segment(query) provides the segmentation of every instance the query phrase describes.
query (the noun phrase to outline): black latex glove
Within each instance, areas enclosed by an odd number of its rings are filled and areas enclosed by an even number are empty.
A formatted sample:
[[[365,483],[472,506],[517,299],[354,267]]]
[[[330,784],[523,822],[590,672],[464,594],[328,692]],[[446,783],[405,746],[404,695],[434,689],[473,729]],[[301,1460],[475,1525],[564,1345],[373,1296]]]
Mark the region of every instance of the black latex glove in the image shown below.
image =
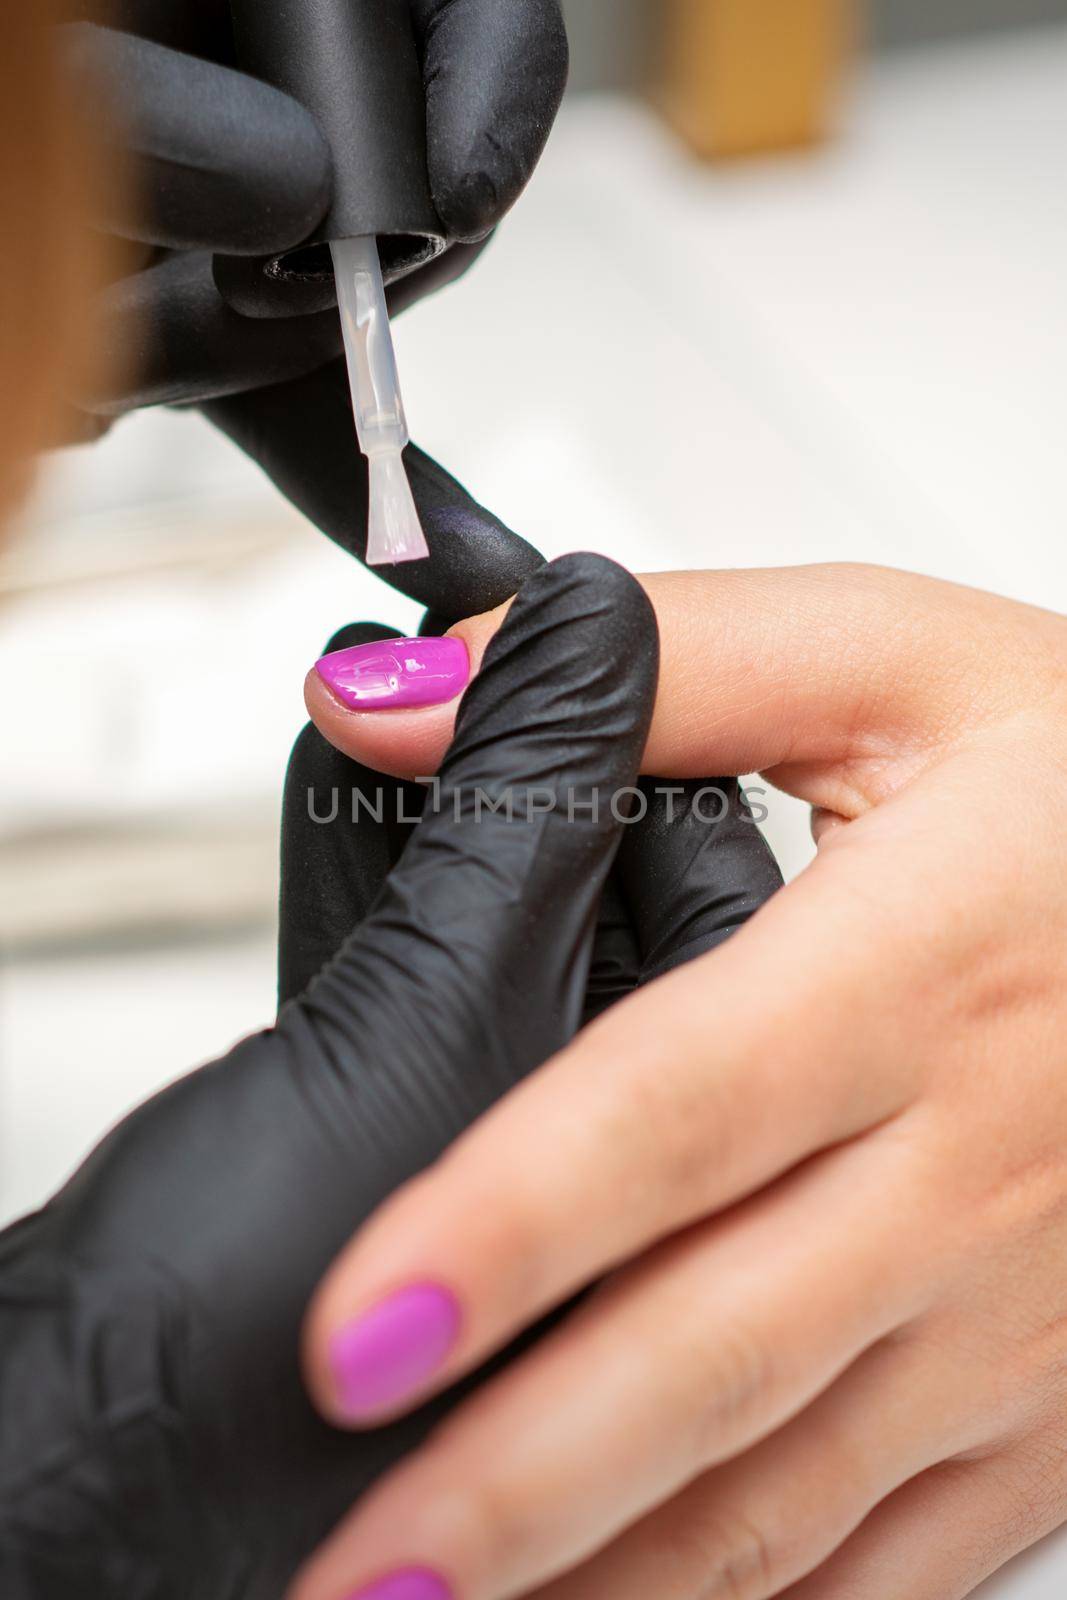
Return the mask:
[[[440,805],[417,826],[388,882],[375,891],[398,845],[369,823],[347,833],[357,916],[374,906],[310,990],[282,1010],[277,1024],[148,1102],[116,1128],[51,1203],[0,1237],[0,1593],[8,1600],[119,1596],[126,1600],[277,1600],[296,1564],[354,1499],[457,1400],[456,1392],[397,1425],[362,1437],[332,1431],[309,1406],[296,1355],[302,1313],[315,1283],[350,1233],[391,1190],[435,1158],[459,1131],[574,1033],[582,1014],[597,901],[620,838],[607,800],[633,780],[650,719],[657,659],[654,619],[642,590],[611,563],[582,555],[547,566],[527,584],[467,694],[441,777]],[[551,814],[475,812],[473,794],[550,788],[556,800]],[[691,917],[683,926],[688,948],[700,948],[701,928]],[[599,818],[579,804],[600,787]],[[295,851],[287,864],[291,880],[304,870]],[[718,938],[717,908],[710,910],[709,940]],[[655,899],[663,923],[665,885]]]
[[[77,22],[62,30],[69,65],[126,171],[127,184],[116,183],[105,226],[148,247],[144,268],[114,286],[104,308],[105,349],[116,355],[120,387],[95,395],[93,409],[111,415],[146,404],[198,402],[306,373],[341,350],[337,315],[292,316],[292,296],[282,296],[273,315],[243,316],[232,312],[215,287],[212,255],[253,257],[285,252],[305,240],[328,209],[332,183],[329,151],[310,114],[292,98],[236,69],[228,0],[120,0],[112,9],[113,29]],[[486,236],[514,203],[536,165],[559,105],[566,74],[566,39],[556,0],[410,0],[426,85],[429,172],[432,196],[452,250],[414,275],[394,301],[396,310],[464,271]],[[82,0],[68,0],[71,16],[87,9]],[[324,305],[320,286],[306,304]]]
[[[341,331],[331,292],[313,284],[298,316],[290,293],[252,318],[231,308],[215,283],[220,261],[288,251],[310,234],[331,203],[330,154],[311,116],[291,97],[236,70],[227,0],[117,0],[114,30],[74,21],[64,31],[67,57],[125,167],[126,184],[117,181],[102,225],[133,245],[124,256],[133,269],[110,286],[99,313],[105,387],[84,400],[93,415],[71,418],[70,437],[94,437],[112,416],[146,405],[185,405],[245,395],[307,375],[341,354]],[[566,77],[566,37],[556,0],[410,0],[427,88],[430,190],[452,248],[389,287],[390,308],[396,313],[465,271],[531,176],[555,117]],[[245,418],[239,397],[217,419],[271,474],[275,450],[288,456],[289,439],[277,440],[275,410]],[[338,403],[347,411],[347,387],[327,383],[301,391],[302,425],[311,438]],[[325,470],[347,478],[347,459],[358,453],[350,415],[344,442]],[[323,473],[322,452],[297,471],[304,497],[304,480]],[[72,17],[84,10],[83,0],[68,0]],[[290,435],[293,416],[286,414],[281,430]]]

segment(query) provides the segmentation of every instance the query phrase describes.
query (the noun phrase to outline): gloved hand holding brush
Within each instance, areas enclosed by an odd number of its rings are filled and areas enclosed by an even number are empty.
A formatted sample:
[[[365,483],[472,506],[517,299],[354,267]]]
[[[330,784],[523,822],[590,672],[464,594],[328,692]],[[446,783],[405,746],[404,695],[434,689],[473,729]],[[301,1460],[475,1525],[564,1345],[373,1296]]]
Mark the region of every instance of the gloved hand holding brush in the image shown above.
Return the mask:
[[[283,292],[273,296],[261,262],[301,246],[332,208],[338,177],[329,146],[313,116],[292,97],[238,69],[229,0],[118,0],[110,29],[75,20],[66,29],[65,49],[74,84],[121,159],[102,224],[124,241],[122,273],[108,290],[102,308],[105,388],[84,399],[85,411],[71,418],[70,437],[91,437],[118,414],[153,404],[199,404],[324,531],[358,556],[365,550],[366,469],[354,439],[340,329],[329,274],[287,275]],[[414,269],[385,257],[393,314],[463,273],[522,190],[539,157],[561,101],[568,47],[556,0],[411,0],[410,21],[425,88],[426,174],[443,253]],[[428,532],[448,527],[441,561],[454,596],[452,619],[499,602],[537,565],[524,544],[481,509],[434,463],[412,448],[407,457],[418,509]],[[429,561],[389,573],[404,591],[426,600],[441,587]],[[72,20],[96,14],[88,0],[69,0]],[[249,307],[249,282],[265,290]]]

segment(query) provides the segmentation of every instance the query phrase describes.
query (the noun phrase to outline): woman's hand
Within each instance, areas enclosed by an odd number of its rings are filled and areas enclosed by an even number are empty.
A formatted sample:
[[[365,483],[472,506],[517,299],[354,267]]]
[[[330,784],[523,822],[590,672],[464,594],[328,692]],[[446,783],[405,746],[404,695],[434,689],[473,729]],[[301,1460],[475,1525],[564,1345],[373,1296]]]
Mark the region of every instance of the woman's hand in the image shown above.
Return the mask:
[[[489,1114],[439,1163],[392,1198],[335,1263],[312,1306],[306,1330],[307,1380],[324,1415],[350,1428],[373,1425],[456,1380],[553,1306],[607,1277],[548,1338],[459,1409],[341,1525],[296,1583],[293,1600],[442,1596],[494,1600],[535,1593],[543,1600],[764,1600],[952,1600],[1067,1516],[1067,623],[1047,613],[922,579],[872,569],[816,568],[784,572],[680,575],[647,580],[663,639],[660,693],[644,765],[669,774],[756,769],[815,808],[819,858],[725,946],[622,1003]],[[463,1314],[434,1374],[384,1410],[362,1403],[338,1353],[358,1346],[362,1319],[400,1291],[428,1282],[448,1285]],[[312,713],[335,741],[396,771],[424,770],[447,734],[448,710],[369,719],[342,709],[319,680],[308,685]]]

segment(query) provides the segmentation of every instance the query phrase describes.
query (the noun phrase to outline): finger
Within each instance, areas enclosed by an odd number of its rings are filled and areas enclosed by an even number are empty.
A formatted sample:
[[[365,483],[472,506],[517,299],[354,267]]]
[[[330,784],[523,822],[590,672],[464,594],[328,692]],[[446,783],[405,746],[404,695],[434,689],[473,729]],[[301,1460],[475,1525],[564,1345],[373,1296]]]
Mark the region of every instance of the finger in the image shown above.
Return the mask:
[[[405,773],[426,779],[438,770],[443,742],[451,741],[461,697],[413,711],[399,709],[385,717],[356,709],[338,694],[336,685],[318,662],[305,681],[304,696],[310,718],[330,743],[377,770],[394,773],[400,750]],[[506,604],[447,630],[451,635],[461,639],[467,648],[471,679],[479,674],[483,657],[507,611]],[[447,625],[447,612],[432,614],[432,633],[442,633]],[[444,559],[448,552],[432,542],[430,560]],[[412,564],[398,571],[406,573]]]
[[[255,460],[290,501],[332,539],[362,561],[366,552],[367,465],[355,445],[347,374],[343,359],[292,383],[277,384],[231,399],[206,404],[205,414]],[[414,495],[430,548],[430,558],[382,570],[393,587],[450,620],[491,609],[507,599],[544,562],[539,553],[481,506],[448,473],[417,448],[409,447],[404,456]],[[447,719],[448,737],[435,744],[435,762],[425,773],[435,773],[454,726],[454,709]],[[360,754],[346,750],[369,766],[383,771],[370,748]],[[418,776],[423,770],[417,761],[399,776]]]
[[[130,237],[174,249],[216,249],[238,254],[256,254],[287,249],[307,237],[328,208],[331,188],[330,153],[311,115],[292,98],[250,76],[131,34],[78,22],[60,29],[66,62],[77,90],[97,112],[97,122],[120,161],[127,195],[114,195],[103,226]]]
[[[897,988],[884,985],[884,964],[894,964],[904,990],[923,981],[910,921],[897,934],[870,938],[869,905],[885,898],[879,875],[865,884],[867,854],[847,860],[837,851],[780,893],[729,942],[617,1006],[467,1134],[446,1162],[388,1202],[352,1243],[323,1292],[330,1305],[316,1325],[339,1326],[375,1304],[398,1283],[432,1278],[449,1284],[465,1311],[460,1335],[427,1387],[445,1386],[547,1310],[651,1245],[742,1199],[816,1153],[853,1137],[901,1111],[915,1092],[916,1058],[904,1045]],[[825,973],[834,966],[835,1006],[824,1005]],[[641,1206],[619,1203],[628,1193],[641,1195]]]
[[[284,1004],[304,991],[370,910],[388,874],[399,859],[422,808],[424,793],[418,786],[377,775],[333,749],[310,725],[297,738],[286,775],[282,815],[279,935],[279,1004]],[[329,642],[332,649],[346,648],[397,635],[393,630],[372,623],[347,626]]]
[[[710,955],[675,970],[613,1009],[469,1132],[439,1167],[391,1199],[361,1231],[335,1269],[331,1288],[337,1322],[355,1318],[405,1281],[445,1281],[463,1309],[463,1322],[446,1358],[411,1396],[448,1384],[549,1309],[658,1242],[760,1190],[820,1152],[899,1119],[926,1093],[932,1068],[960,1048],[956,991],[917,934],[914,907],[934,895],[956,929],[948,965],[964,975],[984,959],[986,919],[974,916],[973,866],[1002,825],[999,794],[989,785],[987,744],[978,742],[849,829],[731,940]],[[998,914],[1011,887],[993,862],[982,877],[983,910]],[[929,819],[967,793],[949,836]],[[928,1018],[926,1049],[914,1050],[915,1007]],[[833,973],[834,1004],[826,1005],[827,973]],[[952,885],[967,884],[966,908]]]
[[[910,575],[876,568],[830,565],[779,570],[654,574],[641,578],[656,611],[662,640],[660,690],[642,770],[681,778],[760,771],[789,792],[845,817],[856,817],[936,759],[939,751],[1043,692],[1058,693],[1054,652],[1046,644],[1055,620],[1033,608],[1018,606],[1012,623],[1001,599]],[[434,769],[425,763],[447,746],[451,718],[447,709],[420,727],[415,770],[406,745],[414,726],[398,717],[387,728],[348,724],[343,749],[400,776]],[[471,618],[459,629],[471,644],[497,627],[501,616]],[[341,731],[336,724],[322,730],[333,740]]]
[[[879,1503],[909,1479],[979,1441],[972,1376],[966,1366],[906,1336],[876,1345],[794,1420],[735,1461],[704,1474],[671,1501],[635,1524],[592,1560],[537,1592],[536,1600],[587,1600],[606,1595],[618,1600],[736,1600],[766,1600],[816,1568],[838,1549]]]
[[[311,374],[336,357],[342,342],[336,313],[266,322],[243,317],[224,303],[213,280],[210,254],[191,250],[164,258],[154,266],[113,283],[99,299],[98,316],[101,388],[78,398],[96,414],[112,416],[147,405],[191,404]],[[345,452],[361,460],[351,435]]]
[[[904,1592],[910,1600],[961,1600],[1003,1564],[1060,1526],[1064,1518],[1064,1493],[1058,1481],[1050,1484],[1049,1461],[1059,1461],[1062,1451],[1058,1442],[1048,1441],[1048,1448],[1017,1446],[972,1460],[949,1460],[914,1479],[880,1506],[835,1556],[813,1574],[782,1594],[782,1600],[899,1600]]]
[[[496,225],[522,192],[539,159],[558,110],[566,82],[568,62],[567,39],[557,0],[413,0],[412,13],[422,50],[427,100],[428,171],[435,206],[450,235],[461,240],[478,239]]]
[[[723,1223],[703,1226],[626,1271],[590,1299],[556,1332],[476,1396],[341,1527],[314,1563],[303,1600],[331,1600],[380,1570],[422,1565],[445,1572],[466,1600],[520,1593],[583,1560],[716,1463],[733,1457],[801,1412],[873,1344],[913,1315],[929,1284],[916,1291],[900,1245],[922,1226],[919,1206],[890,1218],[884,1200],[895,1163],[859,1145],[809,1168]],[[897,1422],[921,1453],[924,1438],[932,1460],[945,1439],[923,1435],[930,1415],[919,1412]],[[960,1375],[954,1420],[969,1415]]]
[[[624,833],[617,870],[636,931],[645,983],[717,947],[756,913],[782,886],[782,876],[770,849],[756,825],[736,778],[691,781],[681,784],[646,778],[638,785],[641,815]]]

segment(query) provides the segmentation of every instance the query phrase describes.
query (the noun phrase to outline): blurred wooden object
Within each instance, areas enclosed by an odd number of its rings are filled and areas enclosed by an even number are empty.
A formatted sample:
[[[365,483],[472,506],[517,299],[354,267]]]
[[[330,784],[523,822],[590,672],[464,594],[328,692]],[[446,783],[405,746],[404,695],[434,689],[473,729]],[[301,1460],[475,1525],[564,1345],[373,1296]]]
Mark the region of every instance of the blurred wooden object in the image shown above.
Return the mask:
[[[664,110],[670,122],[700,157],[716,159],[805,146],[824,138],[831,129],[842,70],[853,35],[854,0],[662,0],[664,30]]]

